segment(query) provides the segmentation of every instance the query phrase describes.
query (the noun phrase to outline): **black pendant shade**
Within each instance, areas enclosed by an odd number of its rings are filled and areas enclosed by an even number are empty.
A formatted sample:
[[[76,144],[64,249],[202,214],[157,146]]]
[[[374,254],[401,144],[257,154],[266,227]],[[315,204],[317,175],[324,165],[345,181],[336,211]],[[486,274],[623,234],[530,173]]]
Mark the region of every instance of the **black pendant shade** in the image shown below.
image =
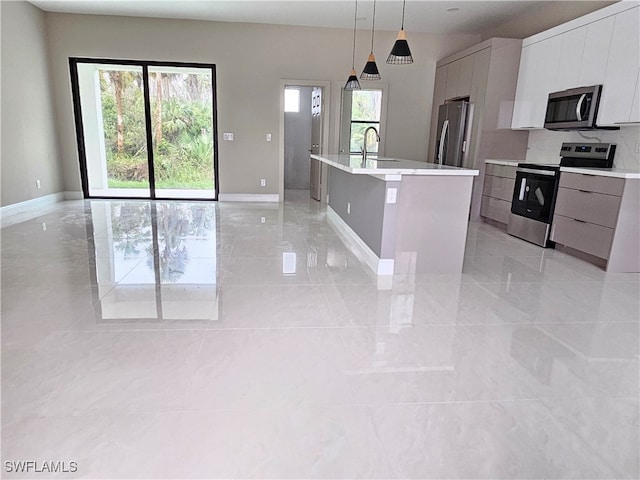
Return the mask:
[[[401,29],[399,32],[394,45],[385,63],[392,64],[412,64],[413,60],[411,52],[407,41],[406,36],[404,29]]]
[[[360,77],[361,79],[366,80],[378,80],[382,78],[380,74],[376,63],[374,54],[372,52],[368,58],[367,62]]]
[[[357,0],[355,0],[354,24],[353,37],[352,63],[352,68],[346,83],[343,90],[357,90],[361,89],[360,83],[359,83],[355,69],[355,58],[356,36],[357,8]]]
[[[349,76],[347,81],[344,87],[344,90],[357,90],[361,89],[361,88],[355,69],[352,69]]]

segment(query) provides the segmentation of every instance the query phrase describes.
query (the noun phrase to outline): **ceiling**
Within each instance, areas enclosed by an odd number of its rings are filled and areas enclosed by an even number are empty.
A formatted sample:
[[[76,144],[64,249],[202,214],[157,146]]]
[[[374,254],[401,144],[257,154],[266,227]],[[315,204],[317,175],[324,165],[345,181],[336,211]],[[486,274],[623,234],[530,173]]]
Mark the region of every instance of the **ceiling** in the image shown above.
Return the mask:
[[[343,28],[353,28],[354,8],[355,2],[351,0],[284,0],[160,0],[123,1],[119,0],[29,0],[44,11],[72,13],[184,19]],[[538,31],[563,22],[597,9],[611,2],[603,1],[591,1],[475,0],[457,1],[409,0],[406,4],[405,27],[406,31],[445,34],[467,33],[480,34],[490,31],[498,26],[529,15],[544,17],[544,11],[549,9],[552,17],[554,12],[560,12],[565,16],[554,23],[552,18],[546,18]],[[396,31],[400,28],[402,14],[402,2],[398,0],[378,0],[376,4],[376,29]],[[370,28],[374,0],[358,0],[358,28]],[[524,36],[532,34],[527,31]]]

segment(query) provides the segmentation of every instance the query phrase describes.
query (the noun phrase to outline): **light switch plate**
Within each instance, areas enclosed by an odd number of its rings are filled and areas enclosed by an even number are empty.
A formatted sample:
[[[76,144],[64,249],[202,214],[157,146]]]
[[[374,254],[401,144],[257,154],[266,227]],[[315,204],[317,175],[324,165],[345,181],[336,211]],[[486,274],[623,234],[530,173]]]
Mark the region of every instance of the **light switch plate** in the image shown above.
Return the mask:
[[[272,135],[271,133],[267,133],[266,136],[266,140],[267,142],[271,142],[272,140]]]
[[[226,132],[224,133],[223,134],[223,139],[226,141],[233,141],[234,139],[234,135],[235,134]]]

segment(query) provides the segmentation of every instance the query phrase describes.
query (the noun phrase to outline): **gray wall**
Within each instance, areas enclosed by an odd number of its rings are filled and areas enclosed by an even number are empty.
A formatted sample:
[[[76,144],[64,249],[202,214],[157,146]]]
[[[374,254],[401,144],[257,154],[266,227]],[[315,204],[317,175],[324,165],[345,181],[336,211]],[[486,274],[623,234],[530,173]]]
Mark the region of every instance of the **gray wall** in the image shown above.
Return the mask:
[[[300,112],[289,112],[285,113],[284,131],[284,185],[285,189],[310,189],[310,169],[309,150],[311,146],[311,132],[312,126],[311,107],[312,87],[298,87],[300,91]]]
[[[385,209],[386,182],[368,175],[356,175],[331,167],[329,171],[329,205],[359,236],[379,258],[382,258],[383,224]],[[385,258],[393,258],[392,252],[384,252],[390,254]],[[347,213],[347,203],[350,203],[350,213]]]
[[[2,103],[1,122],[2,128],[1,149],[2,169],[0,205],[4,206],[63,191],[62,170],[59,153],[54,114],[47,53],[47,42],[44,12],[25,2],[0,2],[1,20],[1,91]],[[41,179],[42,189],[36,189],[36,179]]]
[[[219,141],[220,193],[278,194],[279,157],[280,79],[304,79],[344,83],[350,69],[352,32],[345,29],[336,29],[142,18],[62,14],[47,14],[52,78],[66,190],[81,191],[69,84],[68,57],[75,56],[216,63],[218,80],[218,131],[235,133],[235,141]],[[415,63],[408,66],[390,66],[380,61],[381,74],[390,85],[386,152],[403,158],[425,159],[436,60],[477,42],[479,35],[451,35],[411,34],[410,41]],[[396,32],[376,32],[376,50],[383,59],[393,44]],[[357,68],[361,68],[370,49],[370,37],[360,34],[356,52]],[[274,141],[265,142],[265,133],[272,133]],[[267,179],[267,187],[260,188],[260,178]]]

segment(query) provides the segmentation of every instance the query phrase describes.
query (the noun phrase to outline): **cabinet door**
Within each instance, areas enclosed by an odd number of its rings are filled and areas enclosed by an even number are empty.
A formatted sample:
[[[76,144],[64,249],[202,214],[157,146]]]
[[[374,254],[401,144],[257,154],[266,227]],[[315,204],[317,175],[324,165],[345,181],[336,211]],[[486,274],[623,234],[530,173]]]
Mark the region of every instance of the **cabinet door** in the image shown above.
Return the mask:
[[[630,123],[640,123],[640,68],[638,68],[638,72],[637,76],[635,92],[632,104],[632,108],[631,113],[629,120]]]
[[[582,61],[587,29],[586,27],[581,27],[567,32],[561,35],[561,43],[557,77],[555,82],[551,86],[551,91],[559,91],[580,86],[579,82],[580,70]]]
[[[449,99],[453,98],[457,96],[460,73],[461,64],[459,60],[448,64],[447,67],[447,77],[445,91],[445,98]]]
[[[448,66],[447,65],[436,68],[435,78],[434,93],[433,99],[431,121],[429,132],[429,145],[427,155],[427,162],[435,162],[435,150],[437,131],[437,125],[439,105],[443,104],[446,98],[445,91],[446,87]]]
[[[608,55],[612,37],[615,19],[615,15],[592,23],[587,26],[587,30],[584,47],[585,54],[581,65],[578,85],[583,86],[596,85],[604,83]]]
[[[472,88],[472,84],[474,64],[474,59],[475,55],[470,55],[463,58],[458,61],[460,64],[460,70],[459,75],[458,88],[456,94],[457,97],[466,96],[470,96]]]
[[[640,7],[636,7],[616,15],[604,83],[598,118],[598,125],[611,125],[629,122],[631,117],[632,101],[635,91],[640,58]]]
[[[512,128],[521,128],[526,129],[543,128],[548,95],[552,90],[552,86],[557,74],[559,56],[560,52],[561,36],[556,36],[536,43],[523,47],[522,52],[512,120]]]

